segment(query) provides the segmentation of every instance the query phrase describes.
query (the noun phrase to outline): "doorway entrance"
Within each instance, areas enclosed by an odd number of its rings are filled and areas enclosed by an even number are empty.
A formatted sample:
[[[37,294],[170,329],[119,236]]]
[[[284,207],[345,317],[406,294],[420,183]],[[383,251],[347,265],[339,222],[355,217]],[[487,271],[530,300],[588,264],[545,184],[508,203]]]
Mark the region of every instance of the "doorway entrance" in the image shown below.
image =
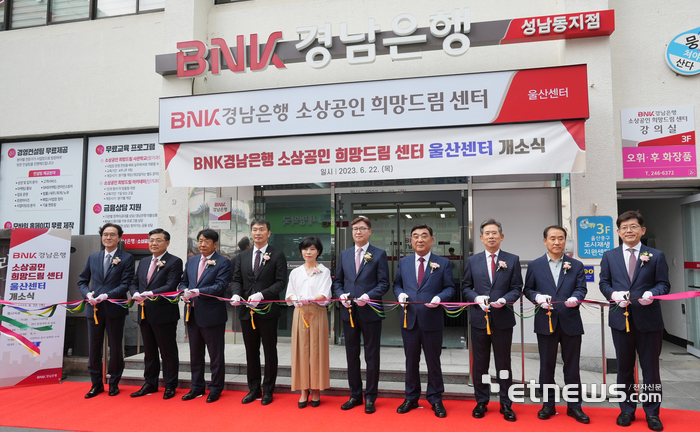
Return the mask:
[[[462,199],[462,191],[435,191],[429,192],[380,193],[366,194],[344,194],[338,198],[339,213],[343,221],[338,232],[338,251],[354,246],[349,224],[355,217],[364,216],[370,219],[372,226],[371,244],[386,251],[388,260],[390,276],[390,289],[381,300],[390,301],[397,301],[393,291],[393,281],[396,275],[399,259],[414,253],[410,240],[411,227],[418,224],[426,224],[432,228],[435,240],[431,252],[450,259],[454,283],[457,293],[451,301],[461,301],[460,282],[464,265],[464,256],[469,250],[465,237],[467,225],[465,215],[466,199]],[[466,313],[456,318],[444,317],[446,325],[443,340],[443,346],[451,348],[463,347],[466,340]],[[401,330],[402,316],[399,310],[387,313],[382,332],[382,346],[402,346]]]

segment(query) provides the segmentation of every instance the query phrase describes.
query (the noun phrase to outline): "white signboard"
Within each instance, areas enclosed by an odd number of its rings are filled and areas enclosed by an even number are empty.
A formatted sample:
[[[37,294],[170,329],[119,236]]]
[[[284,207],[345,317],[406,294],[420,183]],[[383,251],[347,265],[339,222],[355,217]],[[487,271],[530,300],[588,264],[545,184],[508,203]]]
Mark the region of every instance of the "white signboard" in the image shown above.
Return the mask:
[[[99,227],[108,222],[119,224],[129,234],[147,233],[157,227],[161,147],[157,143],[157,134],[142,134],[91,138],[88,145],[88,160],[85,219],[85,231],[89,234],[95,233]]]
[[[71,230],[63,229],[15,229],[12,233],[5,288],[5,301],[29,310],[64,302],[66,302],[71,242]],[[14,321],[0,321],[0,387],[31,384],[55,383],[60,381],[62,375],[63,349],[66,309],[58,306],[52,316],[40,317],[23,314],[18,310],[6,305],[2,310],[2,316]],[[51,326],[51,329],[41,331],[34,329]],[[33,328],[20,328],[22,324]]]
[[[584,120],[573,121],[397,131],[230,141],[226,142],[165,145],[166,175],[169,185],[196,187],[202,186],[215,187],[371,180],[509,174],[581,172],[585,170],[585,151]]]
[[[0,221],[4,228],[61,228],[78,230],[80,226],[80,210],[82,190],[83,158],[83,139],[67,139],[63,140],[38,141],[2,144],[0,160]]]
[[[231,218],[232,214],[231,207],[231,197],[226,198],[211,198],[209,204],[209,228],[214,229],[222,229],[226,230],[231,229]]]

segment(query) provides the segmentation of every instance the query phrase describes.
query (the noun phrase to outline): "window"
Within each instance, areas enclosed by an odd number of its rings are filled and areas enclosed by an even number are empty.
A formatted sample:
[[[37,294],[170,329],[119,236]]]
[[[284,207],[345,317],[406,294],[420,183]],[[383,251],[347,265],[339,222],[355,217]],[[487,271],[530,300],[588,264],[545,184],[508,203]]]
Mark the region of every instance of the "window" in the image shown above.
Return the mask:
[[[163,10],[166,0],[0,0],[0,30],[25,28],[57,23],[85,20]]]

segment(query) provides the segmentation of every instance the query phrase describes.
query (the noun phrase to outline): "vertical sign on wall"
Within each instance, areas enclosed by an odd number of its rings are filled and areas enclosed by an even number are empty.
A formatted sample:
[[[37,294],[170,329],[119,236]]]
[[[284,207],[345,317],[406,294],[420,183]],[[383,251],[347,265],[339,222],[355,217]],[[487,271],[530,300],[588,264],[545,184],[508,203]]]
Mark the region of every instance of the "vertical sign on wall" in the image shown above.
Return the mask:
[[[222,229],[226,230],[231,229],[231,218],[232,214],[231,207],[231,197],[225,197],[221,198],[211,198],[209,204],[209,228],[214,229]]]
[[[67,139],[62,140],[38,141],[2,144],[0,156],[0,222],[4,228],[49,228],[77,230],[80,226],[80,208],[82,191],[83,157],[83,139]]]
[[[157,144],[157,134],[142,134],[91,138],[88,145],[88,161],[86,195],[85,224],[85,234],[95,234],[100,226],[108,222],[119,224],[125,231],[123,238],[127,248],[140,247],[147,248],[147,233],[158,226],[158,215],[160,163],[161,146]]]
[[[581,216],[577,220],[578,254],[580,258],[601,258],[604,252],[614,248],[614,234],[612,217],[608,216]]]
[[[692,105],[682,107],[631,109],[621,109],[621,122],[623,161],[623,178],[690,177],[697,177],[697,171],[695,141],[694,110]]]
[[[12,232],[5,288],[4,300],[29,310],[66,301],[71,241],[71,230],[61,229],[16,229]],[[38,316],[27,315],[12,307],[4,305],[0,319],[0,387],[31,384],[55,383],[60,381],[62,373],[63,349],[66,309],[58,306],[52,315]]]

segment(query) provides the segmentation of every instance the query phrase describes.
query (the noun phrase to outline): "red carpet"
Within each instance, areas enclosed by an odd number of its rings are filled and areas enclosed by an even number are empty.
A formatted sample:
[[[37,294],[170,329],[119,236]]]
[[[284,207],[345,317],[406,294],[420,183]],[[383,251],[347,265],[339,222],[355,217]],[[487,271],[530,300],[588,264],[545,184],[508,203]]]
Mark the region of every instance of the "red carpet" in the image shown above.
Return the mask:
[[[565,408],[557,407],[560,414],[547,421],[537,420],[536,413],[540,407],[535,405],[513,405],[519,421],[512,423],[505,422],[498,413],[498,403],[491,402],[486,417],[478,420],[471,417],[474,401],[444,401],[448,414],[446,419],[436,419],[426,400],[419,401],[422,408],[403,415],[397,414],[395,409],[402,403],[401,399],[379,399],[376,403],[377,413],[370,415],[365,414],[362,406],[346,412],[339,409],[346,397],[322,396],[321,407],[297,409],[299,395],[295,394],[276,394],[272,405],[262,406],[258,401],[244,406],[240,402],[245,393],[225,391],[219,401],[208,405],[204,397],[185,402],[180,399],[188,390],[178,388],[176,398],[164,401],[161,393],[133,399],[128,395],[140,387],[120,386],[121,394],[110,398],[105,392],[90,400],[83,399],[90,383],[65,382],[61,384],[0,389],[0,426],[52,429],[76,431],[125,432],[200,430],[205,431],[278,431],[292,430],[352,432],[362,428],[378,431],[394,430],[398,432],[446,430],[453,431],[471,429],[528,432],[555,430],[570,432],[583,431],[623,431],[614,424],[619,410],[606,408],[585,408],[585,412],[591,417],[591,425],[582,425],[565,415]],[[700,412],[662,409],[661,416],[666,431],[693,430],[700,421]],[[648,431],[643,412],[639,408],[636,421],[623,432]]]

